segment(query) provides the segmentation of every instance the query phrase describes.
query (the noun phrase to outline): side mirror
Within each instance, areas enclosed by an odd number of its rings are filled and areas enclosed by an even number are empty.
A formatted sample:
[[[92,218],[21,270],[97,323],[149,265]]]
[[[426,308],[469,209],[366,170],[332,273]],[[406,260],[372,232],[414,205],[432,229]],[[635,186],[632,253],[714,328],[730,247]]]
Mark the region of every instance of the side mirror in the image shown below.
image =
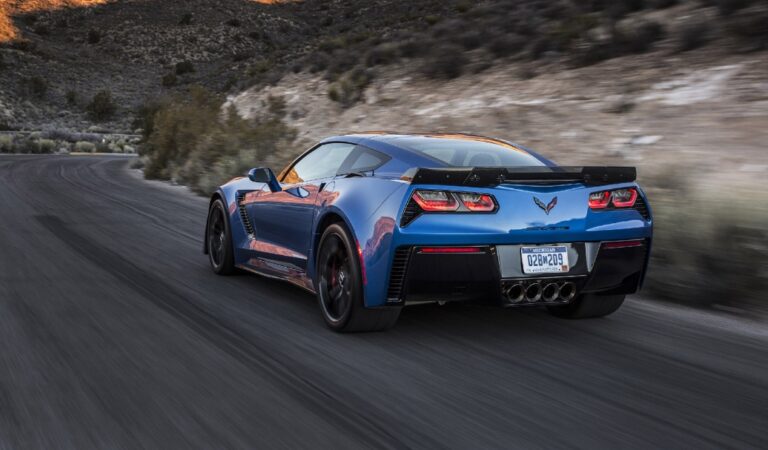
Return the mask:
[[[274,173],[271,169],[267,168],[254,168],[248,171],[248,177],[251,181],[259,183],[266,183],[269,187],[272,192],[277,192],[282,190],[282,189]]]

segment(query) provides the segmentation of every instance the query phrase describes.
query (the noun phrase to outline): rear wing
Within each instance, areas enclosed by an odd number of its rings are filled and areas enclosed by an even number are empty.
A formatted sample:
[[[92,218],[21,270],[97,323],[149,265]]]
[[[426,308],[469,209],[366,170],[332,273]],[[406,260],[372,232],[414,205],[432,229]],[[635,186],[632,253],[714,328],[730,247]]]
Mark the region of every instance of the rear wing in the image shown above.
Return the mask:
[[[491,187],[501,184],[564,184],[576,182],[583,183],[587,185],[601,185],[636,181],[636,167],[600,166],[568,167],[554,167],[542,166],[540,167],[525,167],[503,168],[488,167],[426,168],[411,168],[400,178],[415,184],[451,185],[460,186]]]

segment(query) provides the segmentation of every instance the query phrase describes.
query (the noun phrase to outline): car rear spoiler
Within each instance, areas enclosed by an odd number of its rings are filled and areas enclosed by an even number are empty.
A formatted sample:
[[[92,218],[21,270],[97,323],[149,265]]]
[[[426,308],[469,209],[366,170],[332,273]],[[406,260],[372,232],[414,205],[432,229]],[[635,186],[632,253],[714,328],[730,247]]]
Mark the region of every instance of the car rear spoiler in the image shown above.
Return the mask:
[[[414,184],[424,184],[466,186],[487,187],[502,184],[563,184],[577,182],[589,185],[601,185],[636,181],[636,167],[600,166],[568,167],[550,167],[544,166],[539,167],[492,168],[488,167],[428,168],[413,168],[407,171],[401,178]]]

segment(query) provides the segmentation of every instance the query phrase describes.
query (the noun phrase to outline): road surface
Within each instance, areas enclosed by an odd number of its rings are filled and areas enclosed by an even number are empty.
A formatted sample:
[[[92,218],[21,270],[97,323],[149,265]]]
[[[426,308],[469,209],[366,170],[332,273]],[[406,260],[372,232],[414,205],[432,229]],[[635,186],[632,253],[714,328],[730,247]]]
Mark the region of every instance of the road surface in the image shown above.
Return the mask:
[[[762,324],[633,299],[610,318],[582,321],[559,320],[542,311],[463,306],[423,306],[405,310],[396,328],[386,333],[338,335],[325,328],[313,297],[300,289],[253,275],[219,277],[210,272],[201,241],[207,204],[182,188],[142,181],[125,157],[1,156],[0,161],[0,445],[4,448],[473,448],[764,448],[768,443],[768,330]]]

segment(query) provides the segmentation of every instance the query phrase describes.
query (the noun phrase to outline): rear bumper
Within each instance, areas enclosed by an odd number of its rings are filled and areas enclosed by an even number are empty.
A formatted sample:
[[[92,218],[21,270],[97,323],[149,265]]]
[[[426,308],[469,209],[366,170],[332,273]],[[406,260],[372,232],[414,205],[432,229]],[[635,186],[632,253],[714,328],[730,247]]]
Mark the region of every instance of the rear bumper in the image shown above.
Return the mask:
[[[474,252],[457,254],[424,253],[419,246],[400,247],[396,250],[388,286],[387,305],[402,305],[441,301],[472,301],[519,305],[544,303],[541,298],[534,301],[509,302],[509,288],[519,283],[525,288],[537,283],[542,287],[555,282],[559,287],[571,282],[577,293],[633,294],[640,288],[647,263],[651,239],[634,240],[636,245],[610,248],[603,242],[580,242],[570,243],[574,263],[568,273],[531,275],[523,274],[520,265],[519,246],[480,245]],[[562,298],[552,302],[560,302],[569,300]]]

